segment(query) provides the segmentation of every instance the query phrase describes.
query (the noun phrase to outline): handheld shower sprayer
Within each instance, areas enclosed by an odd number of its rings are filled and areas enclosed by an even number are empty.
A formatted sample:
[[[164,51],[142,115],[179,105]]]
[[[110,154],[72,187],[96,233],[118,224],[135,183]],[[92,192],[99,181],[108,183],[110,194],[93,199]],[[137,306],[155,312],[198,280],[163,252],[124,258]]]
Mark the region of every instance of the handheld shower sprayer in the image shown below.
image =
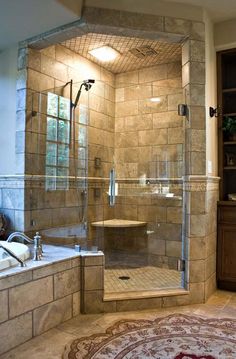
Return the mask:
[[[86,91],[89,91],[92,86],[95,82],[95,80],[93,79],[87,79],[89,80],[84,80],[80,86],[80,87],[78,91],[74,104],[72,104],[72,107],[76,108],[81,94],[82,88],[84,86]]]

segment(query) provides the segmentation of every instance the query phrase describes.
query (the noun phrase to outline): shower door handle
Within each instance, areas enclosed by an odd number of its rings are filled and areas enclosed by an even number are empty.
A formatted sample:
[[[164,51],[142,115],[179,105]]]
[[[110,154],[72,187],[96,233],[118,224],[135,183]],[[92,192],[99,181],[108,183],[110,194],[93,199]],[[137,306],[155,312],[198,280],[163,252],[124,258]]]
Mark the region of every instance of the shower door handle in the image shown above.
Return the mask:
[[[115,169],[111,169],[110,174],[110,184],[109,188],[110,186],[109,197],[109,204],[110,206],[114,206],[115,204]]]

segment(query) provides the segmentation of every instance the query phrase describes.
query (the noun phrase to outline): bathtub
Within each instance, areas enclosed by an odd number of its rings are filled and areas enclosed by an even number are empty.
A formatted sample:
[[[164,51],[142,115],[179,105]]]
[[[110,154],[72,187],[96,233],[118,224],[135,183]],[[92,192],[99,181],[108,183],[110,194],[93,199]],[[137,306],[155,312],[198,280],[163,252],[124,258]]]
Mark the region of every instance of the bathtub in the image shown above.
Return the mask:
[[[86,240],[87,234],[83,224],[75,224],[66,226],[47,229],[40,232],[42,239],[43,242],[62,245],[68,245],[79,244],[82,246],[86,245]]]
[[[5,241],[0,241],[0,245],[1,244],[7,248],[8,248],[21,259],[24,260],[28,259],[30,256],[30,251],[26,244],[19,243],[13,242],[9,243]],[[5,249],[0,248],[0,270],[2,270],[19,264],[17,260],[8,255],[4,250]]]

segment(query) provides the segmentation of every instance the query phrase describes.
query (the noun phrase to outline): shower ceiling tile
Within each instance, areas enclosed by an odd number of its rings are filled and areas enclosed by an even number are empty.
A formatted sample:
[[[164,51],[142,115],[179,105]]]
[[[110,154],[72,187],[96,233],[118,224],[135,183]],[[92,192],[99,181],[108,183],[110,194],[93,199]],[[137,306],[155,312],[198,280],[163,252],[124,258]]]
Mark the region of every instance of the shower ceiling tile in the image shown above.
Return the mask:
[[[67,48],[88,59],[100,65],[111,72],[116,74],[148,67],[164,63],[179,61],[181,56],[181,43],[170,43],[147,39],[132,37],[118,36],[93,33],[89,33],[63,42],[61,44]],[[88,54],[91,50],[108,45],[119,52],[122,55],[110,62],[103,62],[95,59],[92,55]]]

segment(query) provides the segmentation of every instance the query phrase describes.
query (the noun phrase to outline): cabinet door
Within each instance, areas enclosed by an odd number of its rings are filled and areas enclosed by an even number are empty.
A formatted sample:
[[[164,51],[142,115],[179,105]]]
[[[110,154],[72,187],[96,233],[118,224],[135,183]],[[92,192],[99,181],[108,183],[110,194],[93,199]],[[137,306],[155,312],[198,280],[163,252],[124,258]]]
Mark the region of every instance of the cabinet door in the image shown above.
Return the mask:
[[[218,280],[223,281],[236,282],[236,225],[226,225],[220,224],[218,228],[218,254],[217,267]]]

